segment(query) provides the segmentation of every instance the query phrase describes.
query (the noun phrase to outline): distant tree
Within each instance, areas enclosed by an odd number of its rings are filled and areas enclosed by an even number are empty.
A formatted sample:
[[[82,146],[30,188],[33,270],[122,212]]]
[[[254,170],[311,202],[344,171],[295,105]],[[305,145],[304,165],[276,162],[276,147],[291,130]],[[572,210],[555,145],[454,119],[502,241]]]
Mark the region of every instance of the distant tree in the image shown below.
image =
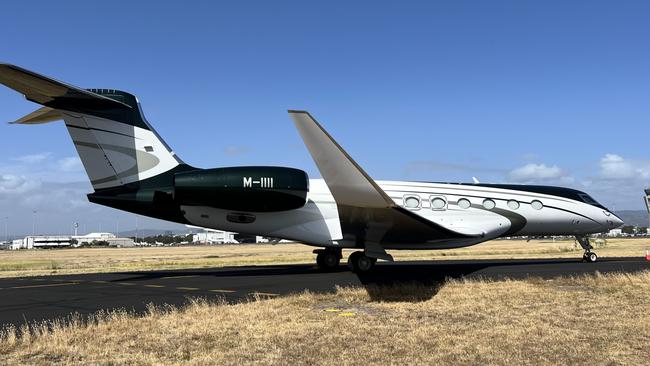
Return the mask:
[[[626,225],[628,226],[624,226],[621,228],[622,232],[622,233],[626,234],[631,235],[635,233],[635,227],[630,225]]]
[[[108,246],[111,244],[107,241],[101,240],[93,240],[89,245],[89,246],[94,247],[103,247]]]

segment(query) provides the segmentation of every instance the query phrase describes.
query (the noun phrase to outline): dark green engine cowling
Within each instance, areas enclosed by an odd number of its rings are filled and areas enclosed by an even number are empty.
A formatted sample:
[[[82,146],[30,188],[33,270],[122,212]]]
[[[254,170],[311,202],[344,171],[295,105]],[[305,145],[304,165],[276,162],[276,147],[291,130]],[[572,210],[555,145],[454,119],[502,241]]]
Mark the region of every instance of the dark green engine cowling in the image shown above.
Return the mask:
[[[305,205],[309,186],[308,176],[304,171],[296,169],[283,167],[231,167],[179,172],[174,175],[174,201],[183,206],[206,206],[223,209],[240,211],[261,212],[283,211],[300,208]]]

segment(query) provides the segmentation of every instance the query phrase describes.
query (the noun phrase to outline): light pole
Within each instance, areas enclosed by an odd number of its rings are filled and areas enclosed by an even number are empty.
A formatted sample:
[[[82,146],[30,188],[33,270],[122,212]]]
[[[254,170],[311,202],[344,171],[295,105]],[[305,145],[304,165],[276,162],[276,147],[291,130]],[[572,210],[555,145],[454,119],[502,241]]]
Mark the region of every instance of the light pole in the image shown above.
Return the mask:
[[[35,210],[33,210],[32,231],[32,236],[35,236],[36,228],[36,217],[37,211]]]
[[[7,215],[5,218],[5,243],[8,243],[8,221],[9,217]]]
[[[649,221],[650,219],[650,188],[646,189],[645,190],[644,203],[645,203],[648,213]],[[650,230],[650,225],[649,228]]]

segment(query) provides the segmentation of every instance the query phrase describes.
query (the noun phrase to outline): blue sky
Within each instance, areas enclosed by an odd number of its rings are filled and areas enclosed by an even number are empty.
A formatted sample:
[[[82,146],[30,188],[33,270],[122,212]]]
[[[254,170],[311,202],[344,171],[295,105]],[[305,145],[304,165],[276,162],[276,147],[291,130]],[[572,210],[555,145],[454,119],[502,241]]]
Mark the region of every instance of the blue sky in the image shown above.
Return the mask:
[[[507,182],[563,185],[585,190],[612,209],[643,209],[642,189],[650,183],[650,158],[646,135],[650,114],[650,21],[650,3],[641,1],[528,1],[318,2],[199,2],[189,1],[166,4],[159,2],[17,1],[4,3],[0,19],[0,59],[82,87],[123,89],[138,95],[149,121],[185,161],[200,167],[270,164],[303,168],[314,178],[319,175],[285,110],[307,108],[375,179],[442,181],[470,181],[473,175],[485,182]],[[37,126],[0,126],[0,216],[9,218],[12,233],[31,232],[32,211],[37,209],[39,232],[66,232],[74,220],[89,230],[116,226],[131,229],[135,217],[86,203],[84,194],[91,191],[65,128],[59,123]],[[38,108],[4,86],[0,90],[0,119],[10,121]],[[178,227],[143,218],[140,227]]]

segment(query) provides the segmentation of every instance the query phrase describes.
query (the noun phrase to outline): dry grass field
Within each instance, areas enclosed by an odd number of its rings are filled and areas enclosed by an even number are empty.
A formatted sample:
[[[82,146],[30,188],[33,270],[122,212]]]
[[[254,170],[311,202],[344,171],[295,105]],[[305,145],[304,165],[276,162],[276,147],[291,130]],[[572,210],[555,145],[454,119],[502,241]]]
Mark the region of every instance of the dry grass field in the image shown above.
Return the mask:
[[[0,251],[0,277],[10,277],[60,274],[168,269],[219,267],[226,266],[305,263],[314,263],[313,247],[297,244],[251,244],[249,245],[230,245],[175,247],[60,249],[40,250]],[[391,251],[396,260],[457,259],[538,258],[580,258],[583,251],[570,240],[562,241],[540,240],[496,240],[466,248],[437,251]],[[605,243],[599,242],[595,245],[597,253],[602,257],[644,256],[646,248],[650,248],[650,239],[608,239]]]
[[[373,298],[365,289],[344,288],[333,294],[304,294],[231,305],[196,302],[183,309],[153,308],[145,316],[137,317],[121,312],[99,315],[89,323],[75,322],[69,326],[55,325],[43,326],[32,333],[11,329],[3,333],[0,340],[0,363],[8,365],[90,364],[105,365],[252,365],[441,365],[458,364],[531,365],[646,365],[650,356],[650,323],[647,318],[650,299],[650,272],[636,274],[614,274],[544,280],[534,279],[491,282],[476,280],[450,281],[437,288],[409,287],[375,289]]]

